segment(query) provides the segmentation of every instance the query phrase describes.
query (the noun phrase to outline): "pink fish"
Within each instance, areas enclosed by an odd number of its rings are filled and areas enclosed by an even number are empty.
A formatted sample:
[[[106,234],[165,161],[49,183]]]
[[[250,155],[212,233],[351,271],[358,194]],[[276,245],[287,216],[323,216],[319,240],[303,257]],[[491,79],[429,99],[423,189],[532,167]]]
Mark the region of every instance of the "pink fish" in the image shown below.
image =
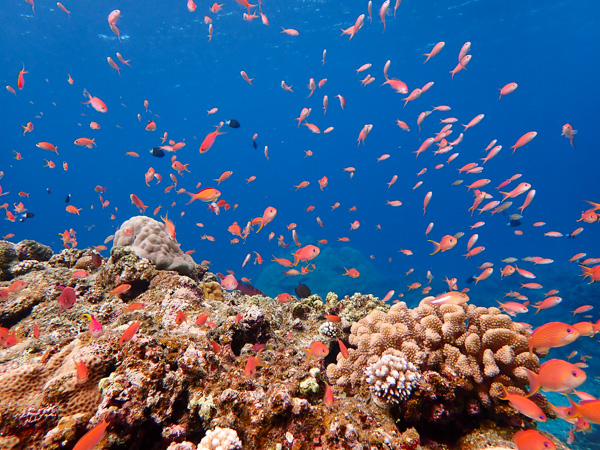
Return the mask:
[[[234,275],[230,274],[221,280],[221,286],[222,288],[230,291],[230,290],[234,290],[238,287],[238,283]]]
[[[57,287],[64,290],[62,292],[57,299],[57,301],[60,306],[62,311],[72,308],[76,301],[76,293],[72,287],[65,287],[59,286]]]

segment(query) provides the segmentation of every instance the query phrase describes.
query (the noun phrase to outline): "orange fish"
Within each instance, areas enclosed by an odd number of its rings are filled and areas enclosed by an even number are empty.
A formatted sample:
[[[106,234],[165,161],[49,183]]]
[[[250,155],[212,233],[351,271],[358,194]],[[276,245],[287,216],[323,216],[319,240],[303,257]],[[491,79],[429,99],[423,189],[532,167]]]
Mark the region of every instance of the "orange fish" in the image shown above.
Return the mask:
[[[564,136],[570,140],[570,143],[573,148],[575,148],[574,141],[574,137],[576,133],[577,135],[577,130],[574,130],[572,126],[568,123],[564,125],[563,124],[561,136]]]
[[[219,135],[226,134],[223,132],[219,132],[220,128],[223,126],[224,122],[220,122],[217,126],[215,131],[212,132],[208,134],[207,135],[202,142],[200,146],[199,151],[201,153],[205,153],[210,150],[217,136]]]
[[[576,329],[570,325],[560,322],[549,322],[535,329],[532,334],[528,339],[529,345],[529,351],[532,352],[535,348],[541,351],[545,351],[551,348],[561,347],[569,344],[575,341],[580,335]]]
[[[533,140],[537,135],[537,132],[533,131],[532,131],[525,134],[519,138],[515,145],[511,146],[513,150],[513,155],[516,150],[516,149],[521,147],[527,144]]]
[[[434,243],[434,251],[431,255],[435,254],[440,251],[443,252],[450,250],[456,245],[457,239],[453,236],[449,235],[445,235],[439,243],[431,240],[428,241]]]
[[[91,149],[93,147],[91,146],[96,146],[95,139],[83,138],[79,138],[74,141],[74,144],[80,146],[84,146]]]
[[[140,322],[139,320],[136,320],[129,326],[123,334],[118,341],[121,346],[130,340],[131,340],[139,328]]]
[[[501,386],[502,394],[499,398],[508,401],[510,405],[520,413],[533,420],[544,422],[547,420],[545,415],[538,405],[528,398],[520,394],[508,392],[504,386]]]
[[[80,212],[82,208],[76,208],[75,206],[71,205],[67,205],[65,209],[66,209],[66,211],[70,213],[79,215],[79,210]]]
[[[121,284],[119,285],[109,292],[110,295],[118,295],[127,292],[131,287],[131,285],[129,284]]]
[[[301,349],[307,352],[307,364],[313,356],[316,359],[321,359],[325,357],[329,354],[329,349],[326,345],[319,341],[314,341],[308,349]]]
[[[57,147],[50,143],[46,142],[38,142],[36,145],[37,147],[45,150],[49,150],[55,152],[58,156]]]
[[[258,218],[259,220],[260,225],[258,231],[257,229],[257,233],[261,230],[263,226],[265,226],[271,222],[275,217],[277,213],[277,209],[274,209],[276,208],[270,206],[266,208],[263,214],[262,218]]]
[[[558,359],[551,359],[540,366],[537,374],[529,369],[525,368],[528,377],[530,381],[530,386],[528,396],[531,396],[541,389],[547,392],[558,392],[565,393],[577,388],[586,381],[586,373],[582,370],[570,362]]]
[[[130,194],[130,197],[132,204],[139,208],[141,213],[144,213],[147,206],[134,194]]]
[[[73,450],[91,450],[97,447],[97,446],[103,439],[106,433],[106,429],[109,424],[106,420],[104,420],[89,431],[77,442],[73,448]]]
[[[348,269],[344,267],[344,270],[347,272],[342,275],[347,276],[345,275],[352,277],[352,278],[356,278],[360,276],[360,275],[359,271],[353,268],[349,269]]]
[[[294,262],[293,266],[296,266],[300,261],[305,262],[309,261],[317,257],[320,253],[320,249],[313,245],[308,245],[299,249],[293,254],[294,258]]]
[[[554,442],[536,430],[532,429],[528,429],[526,430],[521,430],[514,434],[512,440],[517,446],[518,450],[556,450],[556,446]]]

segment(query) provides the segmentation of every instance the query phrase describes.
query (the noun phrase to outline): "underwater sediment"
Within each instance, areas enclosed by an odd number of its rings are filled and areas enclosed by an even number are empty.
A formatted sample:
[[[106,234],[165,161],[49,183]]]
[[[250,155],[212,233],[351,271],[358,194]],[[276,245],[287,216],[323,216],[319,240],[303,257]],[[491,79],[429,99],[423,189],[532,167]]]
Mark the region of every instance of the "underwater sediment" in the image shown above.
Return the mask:
[[[0,303],[0,405],[0,448],[72,448],[86,432],[104,424],[99,449],[208,449],[219,443],[227,448],[262,449],[450,449],[517,448],[510,438],[521,428],[535,428],[534,422],[519,414],[500,397],[503,389],[526,394],[527,377],[523,369],[539,370],[539,356],[528,352],[527,331],[496,307],[478,307],[471,303],[434,305],[423,302],[413,309],[401,302],[391,306],[370,295],[356,294],[339,299],[335,293],[280,303],[277,299],[222,289],[218,278],[208,268],[178,254],[178,246],[165,246],[166,235],[151,245],[129,239],[129,235],[155,238],[159,233],[143,233],[139,222],[117,237],[108,259],[90,249],[69,248],[57,253],[34,241],[0,242],[0,263],[3,293]],[[549,418],[556,417],[542,393],[532,397]],[[169,265],[169,257],[179,271],[158,269]],[[313,352],[315,341],[325,345],[320,353]],[[74,292],[74,301],[68,302],[66,292]],[[143,246],[146,258],[138,256]]]

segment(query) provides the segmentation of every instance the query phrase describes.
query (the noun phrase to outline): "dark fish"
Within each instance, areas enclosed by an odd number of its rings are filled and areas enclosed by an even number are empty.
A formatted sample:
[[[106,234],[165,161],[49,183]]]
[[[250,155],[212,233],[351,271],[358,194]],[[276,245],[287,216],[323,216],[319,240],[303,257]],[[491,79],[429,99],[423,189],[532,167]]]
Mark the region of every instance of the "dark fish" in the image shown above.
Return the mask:
[[[50,188],[48,188],[46,189],[48,194],[51,194]]]
[[[65,199],[65,203],[69,203],[70,202],[71,194],[68,194]]]
[[[253,140],[253,146],[256,150],[257,148],[257,144],[255,140]]]
[[[472,276],[468,278],[467,277],[466,283],[468,284],[472,284],[475,280],[476,279]]]
[[[230,119],[225,122],[225,124],[232,128],[238,128],[240,127],[240,123],[236,120],[234,119]]]
[[[30,212],[24,212],[26,213],[21,213],[19,216],[19,222],[23,222],[27,219],[32,218],[34,217],[34,213]]]
[[[522,223],[521,221],[517,220],[510,220],[510,222],[506,225],[509,225],[511,227],[517,227],[521,225]]]
[[[263,292],[251,285],[240,281],[238,285],[237,289],[241,291],[243,294],[251,296],[256,295],[260,295],[264,297],[266,297],[266,296]]]
[[[154,156],[160,158],[164,157],[165,155],[164,151],[160,148],[159,147],[155,147],[149,150],[153,157]]]
[[[311,295],[311,291],[309,287],[304,284],[300,283],[295,289],[295,291],[299,298],[307,298]]]

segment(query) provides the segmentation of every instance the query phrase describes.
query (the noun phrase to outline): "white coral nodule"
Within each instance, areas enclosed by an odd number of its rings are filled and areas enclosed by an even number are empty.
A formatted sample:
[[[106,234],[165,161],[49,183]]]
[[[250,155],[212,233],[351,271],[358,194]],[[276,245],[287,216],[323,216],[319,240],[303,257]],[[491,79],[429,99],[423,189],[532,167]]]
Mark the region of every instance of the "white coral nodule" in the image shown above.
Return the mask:
[[[209,430],[199,444],[197,450],[229,450],[240,449],[242,448],[242,444],[237,434],[236,430],[229,428],[222,428],[217,426],[214,430]]]
[[[377,361],[369,365],[365,370],[366,380],[373,394],[386,403],[391,405],[399,403],[408,398],[413,388],[417,386],[421,377],[420,373],[415,365],[404,358],[394,355],[388,354],[383,356]]]

